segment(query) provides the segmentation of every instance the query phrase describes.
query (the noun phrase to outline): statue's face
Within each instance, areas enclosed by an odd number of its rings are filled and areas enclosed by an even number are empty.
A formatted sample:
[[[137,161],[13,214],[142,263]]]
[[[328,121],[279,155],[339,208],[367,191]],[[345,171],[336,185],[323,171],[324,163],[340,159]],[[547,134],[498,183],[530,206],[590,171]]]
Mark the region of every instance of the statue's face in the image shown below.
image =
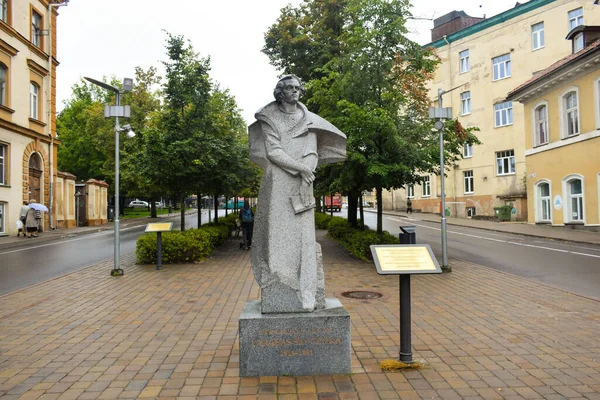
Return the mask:
[[[294,78],[290,79],[284,80],[284,85],[282,91],[283,101],[287,103],[293,104],[298,103],[301,89],[300,84],[298,80]]]

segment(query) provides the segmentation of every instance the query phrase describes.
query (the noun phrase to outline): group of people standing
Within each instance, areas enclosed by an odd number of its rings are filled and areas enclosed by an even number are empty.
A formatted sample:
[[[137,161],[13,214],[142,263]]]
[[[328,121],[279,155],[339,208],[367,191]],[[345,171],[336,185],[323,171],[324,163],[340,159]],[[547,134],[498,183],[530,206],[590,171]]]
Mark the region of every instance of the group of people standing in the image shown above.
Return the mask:
[[[18,231],[17,237],[22,233],[23,237],[27,237],[29,238],[38,236],[38,231],[40,230],[41,218],[41,212],[30,207],[29,206],[30,203],[35,203],[35,200],[31,200],[27,201],[24,201],[20,211],[19,217],[20,227]]]

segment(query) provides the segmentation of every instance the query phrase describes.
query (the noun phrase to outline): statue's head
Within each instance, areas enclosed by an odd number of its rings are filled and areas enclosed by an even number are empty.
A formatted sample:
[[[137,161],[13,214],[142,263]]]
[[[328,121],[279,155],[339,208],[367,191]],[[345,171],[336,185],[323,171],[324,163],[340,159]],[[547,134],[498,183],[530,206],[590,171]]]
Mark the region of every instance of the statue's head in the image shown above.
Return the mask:
[[[276,101],[280,104],[284,99],[284,89],[288,88],[293,92],[297,92],[297,96],[298,97],[294,96],[297,102],[299,97],[303,94],[304,90],[300,78],[295,75],[286,75],[281,78],[277,83],[273,93]]]

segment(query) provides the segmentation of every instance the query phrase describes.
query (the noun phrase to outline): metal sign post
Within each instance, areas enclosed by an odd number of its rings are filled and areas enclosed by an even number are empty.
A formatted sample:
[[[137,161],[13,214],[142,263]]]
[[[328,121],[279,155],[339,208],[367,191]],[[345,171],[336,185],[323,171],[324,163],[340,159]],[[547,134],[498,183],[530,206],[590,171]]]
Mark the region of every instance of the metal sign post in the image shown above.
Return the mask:
[[[173,222],[169,222],[165,223],[149,223],[146,227],[145,232],[157,232],[157,261],[156,270],[162,270],[162,232],[168,232],[172,230]]]
[[[414,362],[412,358],[411,335],[411,311],[410,276],[413,274],[424,274],[441,273],[442,271],[429,245],[423,244],[405,244],[401,245],[371,245],[370,247],[377,270],[380,275],[399,275],[400,315],[400,341],[399,360],[406,364],[411,364]]]

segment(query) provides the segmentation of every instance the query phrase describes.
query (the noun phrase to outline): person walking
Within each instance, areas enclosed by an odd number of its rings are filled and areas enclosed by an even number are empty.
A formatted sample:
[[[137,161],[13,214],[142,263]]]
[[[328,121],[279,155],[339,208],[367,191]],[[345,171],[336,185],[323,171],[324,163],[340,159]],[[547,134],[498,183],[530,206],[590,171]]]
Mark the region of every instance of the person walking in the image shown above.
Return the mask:
[[[27,213],[30,209],[28,206],[29,201],[23,201],[23,204],[20,209],[19,215],[20,229],[18,229],[18,232],[17,237],[19,237],[21,233],[23,233],[23,237],[26,237],[26,230],[25,225]]]
[[[251,246],[253,233],[254,215],[252,210],[250,209],[248,201],[246,200],[243,208],[240,212],[240,219],[242,230],[242,247],[247,251]]]
[[[407,214],[412,214],[412,202],[411,198],[408,198],[407,201]]]
[[[36,218],[36,212],[33,208],[29,208],[26,215],[25,228],[26,233],[28,238],[35,237],[37,237],[38,231],[38,222]],[[29,201],[32,202],[36,202],[33,200]]]

